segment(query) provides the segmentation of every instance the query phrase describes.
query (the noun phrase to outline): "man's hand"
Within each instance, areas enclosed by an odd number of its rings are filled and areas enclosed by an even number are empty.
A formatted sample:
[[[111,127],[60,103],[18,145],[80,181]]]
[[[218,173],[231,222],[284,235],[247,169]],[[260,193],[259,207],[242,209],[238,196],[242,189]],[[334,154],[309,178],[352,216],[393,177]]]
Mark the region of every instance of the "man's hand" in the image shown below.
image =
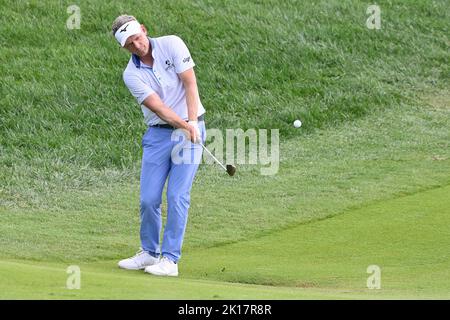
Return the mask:
[[[201,142],[201,135],[198,124],[198,121],[188,121],[189,133],[189,137],[192,143],[197,143]]]
[[[153,93],[144,100],[143,104],[153,112],[157,114],[159,118],[176,128],[185,130],[185,135],[186,133],[188,139],[190,139],[193,143],[197,143],[201,141],[200,132],[197,121],[189,121],[188,123],[177,115],[172,109],[164,104],[157,93]]]

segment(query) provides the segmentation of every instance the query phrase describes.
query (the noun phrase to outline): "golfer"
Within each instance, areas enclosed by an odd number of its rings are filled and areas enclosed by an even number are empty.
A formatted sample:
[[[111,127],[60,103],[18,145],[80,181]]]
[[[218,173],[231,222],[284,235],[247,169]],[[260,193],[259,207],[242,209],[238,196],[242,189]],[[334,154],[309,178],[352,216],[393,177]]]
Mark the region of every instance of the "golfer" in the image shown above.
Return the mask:
[[[132,54],[123,74],[124,82],[141,107],[144,115],[144,120],[148,126],[142,141],[143,153],[140,183],[140,216],[141,220],[140,231],[141,249],[131,258],[122,260],[117,264],[121,268],[135,270],[144,269],[148,273],[161,276],[178,276],[178,262],[181,256],[181,250],[187,221],[190,202],[190,191],[202,154],[202,147],[197,143],[206,141],[206,132],[204,118],[205,110],[200,100],[194,70],[195,65],[188,49],[182,39],[174,35],[153,38],[148,36],[146,27],[138,22],[134,16],[122,15],[115,19],[112,26],[112,33],[120,45]],[[161,245],[160,236],[162,221],[161,212],[162,192],[167,179],[167,219]],[[178,161],[185,158],[194,161]],[[182,131],[182,135],[176,134]]]

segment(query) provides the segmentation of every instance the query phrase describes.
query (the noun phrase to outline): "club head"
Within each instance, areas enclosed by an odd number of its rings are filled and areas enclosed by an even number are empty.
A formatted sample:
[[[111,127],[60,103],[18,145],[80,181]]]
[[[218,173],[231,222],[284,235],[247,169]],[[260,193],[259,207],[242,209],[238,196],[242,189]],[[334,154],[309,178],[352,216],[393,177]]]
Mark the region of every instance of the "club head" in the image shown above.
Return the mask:
[[[234,175],[236,171],[236,167],[232,165],[226,165],[226,170],[229,175],[229,176],[233,176]]]

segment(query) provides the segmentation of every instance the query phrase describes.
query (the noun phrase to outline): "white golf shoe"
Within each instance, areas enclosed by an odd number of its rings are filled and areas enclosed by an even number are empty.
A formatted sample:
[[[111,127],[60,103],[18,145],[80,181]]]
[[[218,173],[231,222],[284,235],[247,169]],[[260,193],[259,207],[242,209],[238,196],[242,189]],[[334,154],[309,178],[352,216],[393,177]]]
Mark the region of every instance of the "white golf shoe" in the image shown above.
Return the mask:
[[[121,268],[129,270],[140,270],[145,268],[145,267],[153,265],[158,263],[159,262],[159,258],[154,257],[149,254],[141,249],[136,253],[136,255],[135,256],[119,261],[118,266]]]
[[[176,263],[165,257],[162,257],[159,262],[159,263],[149,266],[145,267],[145,272],[155,275],[162,276],[178,276],[178,266]]]

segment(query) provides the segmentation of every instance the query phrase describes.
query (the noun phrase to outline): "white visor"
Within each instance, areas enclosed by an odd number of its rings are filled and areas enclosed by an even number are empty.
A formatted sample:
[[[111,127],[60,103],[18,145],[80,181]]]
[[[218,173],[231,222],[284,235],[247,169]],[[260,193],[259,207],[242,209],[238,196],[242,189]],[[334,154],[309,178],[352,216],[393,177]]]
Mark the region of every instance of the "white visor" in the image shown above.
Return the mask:
[[[133,21],[127,22],[116,31],[115,36],[116,40],[119,42],[122,47],[125,45],[127,38],[131,36],[139,33],[142,32],[141,26],[139,22],[138,22],[134,20]]]

